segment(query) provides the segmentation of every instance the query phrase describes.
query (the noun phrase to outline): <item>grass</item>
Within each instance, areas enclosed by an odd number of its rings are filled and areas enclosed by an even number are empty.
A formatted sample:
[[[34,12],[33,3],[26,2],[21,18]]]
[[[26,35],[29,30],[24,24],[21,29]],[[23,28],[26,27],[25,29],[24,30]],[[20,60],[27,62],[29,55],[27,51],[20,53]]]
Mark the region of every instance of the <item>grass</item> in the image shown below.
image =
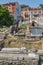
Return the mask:
[[[4,32],[6,30],[1,29],[0,32]]]
[[[22,24],[21,28],[24,29],[28,28],[27,27],[26,24]]]
[[[29,49],[35,48],[40,49],[42,49],[42,42],[41,44],[42,40],[38,41],[27,41],[21,38],[12,36],[13,37],[7,37],[7,39],[5,39],[5,47],[15,48],[18,47],[16,48],[25,47]]]

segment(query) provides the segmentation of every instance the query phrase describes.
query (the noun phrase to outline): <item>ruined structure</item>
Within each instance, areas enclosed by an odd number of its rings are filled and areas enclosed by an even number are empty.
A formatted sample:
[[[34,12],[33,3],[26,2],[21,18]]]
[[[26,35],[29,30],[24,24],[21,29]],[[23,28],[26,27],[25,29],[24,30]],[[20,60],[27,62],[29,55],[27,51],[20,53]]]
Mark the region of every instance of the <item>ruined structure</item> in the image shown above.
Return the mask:
[[[28,51],[27,53],[26,49],[20,49],[14,48],[16,49],[15,51],[13,47],[11,51],[10,49],[12,48],[5,48],[4,50],[3,48],[1,52],[0,50],[0,65],[38,65],[39,59],[39,55],[36,53]],[[6,50],[5,51],[5,49],[6,49]],[[9,49],[9,50],[8,51],[8,49]]]

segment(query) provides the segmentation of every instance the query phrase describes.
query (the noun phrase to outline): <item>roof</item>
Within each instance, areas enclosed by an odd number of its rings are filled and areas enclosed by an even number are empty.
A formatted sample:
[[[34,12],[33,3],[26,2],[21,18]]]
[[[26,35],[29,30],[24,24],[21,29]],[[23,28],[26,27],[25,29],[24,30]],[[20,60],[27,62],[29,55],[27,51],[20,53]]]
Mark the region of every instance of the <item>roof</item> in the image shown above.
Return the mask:
[[[24,11],[28,9],[29,10],[43,10],[43,8],[33,8],[25,7],[27,8],[22,8],[21,11]]]
[[[28,10],[43,10],[43,8],[31,8]]]
[[[31,9],[28,7],[24,7],[26,8],[21,8],[21,12],[22,11],[29,9],[27,10]]]
[[[7,5],[19,3],[17,2],[10,2],[2,5]]]

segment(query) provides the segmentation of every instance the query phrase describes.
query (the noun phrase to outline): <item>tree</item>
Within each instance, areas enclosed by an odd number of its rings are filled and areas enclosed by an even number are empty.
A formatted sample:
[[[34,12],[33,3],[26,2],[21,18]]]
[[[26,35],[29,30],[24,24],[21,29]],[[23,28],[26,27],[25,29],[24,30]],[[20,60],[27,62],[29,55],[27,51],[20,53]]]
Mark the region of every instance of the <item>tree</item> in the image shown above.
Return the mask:
[[[43,4],[40,4],[39,7],[43,8]]]
[[[25,4],[21,5],[21,8],[25,8],[27,7],[31,8],[27,5],[23,5]]]
[[[0,26],[9,26],[13,24],[14,19],[12,15],[11,16],[7,8],[3,6],[0,6]]]

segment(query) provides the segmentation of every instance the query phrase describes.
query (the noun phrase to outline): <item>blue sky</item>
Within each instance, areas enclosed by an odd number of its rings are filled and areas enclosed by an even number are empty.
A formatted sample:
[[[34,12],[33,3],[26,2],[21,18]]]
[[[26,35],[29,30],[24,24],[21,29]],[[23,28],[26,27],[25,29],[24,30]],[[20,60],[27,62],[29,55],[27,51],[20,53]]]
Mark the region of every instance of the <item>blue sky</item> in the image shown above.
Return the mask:
[[[0,4],[11,2],[16,2],[17,1],[21,4],[25,4],[30,6],[33,7],[38,7],[40,5],[38,4],[43,4],[43,0],[0,0]]]

